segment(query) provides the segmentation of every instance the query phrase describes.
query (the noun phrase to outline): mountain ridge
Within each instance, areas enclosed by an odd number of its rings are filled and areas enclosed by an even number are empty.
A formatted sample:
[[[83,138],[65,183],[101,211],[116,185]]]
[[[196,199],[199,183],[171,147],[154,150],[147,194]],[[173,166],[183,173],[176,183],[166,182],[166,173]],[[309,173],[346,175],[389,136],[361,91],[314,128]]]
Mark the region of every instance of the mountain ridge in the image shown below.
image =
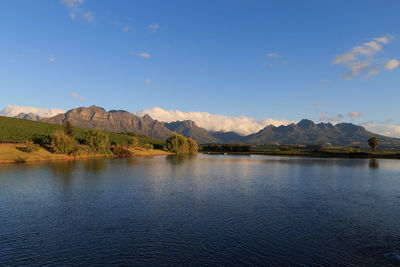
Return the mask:
[[[63,114],[59,114],[53,117],[41,119],[41,121],[58,124],[62,124],[68,120],[75,126],[85,128],[95,129],[116,132],[134,132],[138,134],[144,134],[150,137],[162,140],[167,138],[174,132],[182,134],[193,139],[202,144],[211,143],[244,143],[254,145],[265,144],[308,145],[312,144],[338,146],[367,146],[367,140],[372,136],[377,136],[381,141],[382,146],[400,146],[400,138],[387,137],[367,131],[364,127],[350,123],[341,123],[334,125],[330,123],[315,123],[309,119],[304,119],[296,123],[278,126],[268,125],[262,129],[255,133],[247,135],[241,135],[235,132],[221,132],[209,131],[197,125],[194,121],[190,120],[167,122],[162,122],[153,119],[147,114],[141,117],[123,110],[113,110],[107,111],[103,108],[94,105],[89,107],[81,107],[70,110]]]

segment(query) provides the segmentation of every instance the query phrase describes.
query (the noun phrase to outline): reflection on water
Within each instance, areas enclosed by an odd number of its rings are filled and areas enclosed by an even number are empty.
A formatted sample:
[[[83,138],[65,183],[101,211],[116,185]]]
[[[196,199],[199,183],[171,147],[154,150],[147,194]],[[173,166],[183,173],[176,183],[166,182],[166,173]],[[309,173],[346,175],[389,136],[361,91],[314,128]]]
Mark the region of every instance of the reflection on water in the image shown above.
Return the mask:
[[[109,164],[109,160],[107,159],[88,159],[90,160],[86,160],[82,161],[83,169],[88,172],[95,173],[100,173],[107,170],[108,164]]]
[[[74,170],[77,166],[75,165],[79,164],[75,161],[67,161],[65,162],[55,162],[49,163],[49,166],[52,173],[54,177],[59,177],[64,184],[70,184],[73,177],[72,175],[73,175]]]
[[[373,158],[371,159],[370,159],[369,163],[369,167],[373,169],[375,169],[379,168],[379,163],[378,159]]]
[[[123,159],[111,159],[0,166],[0,266],[45,265],[104,265],[108,266],[155,265],[259,265],[290,266],[296,265],[313,266],[398,266],[400,246],[400,161],[379,159],[336,159],[290,158],[260,156],[199,155],[193,156],[142,157]]]
[[[182,164],[186,161],[194,159],[198,156],[197,155],[183,154],[179,155],[168,155],[164,158],[171,164],[176,165]]]

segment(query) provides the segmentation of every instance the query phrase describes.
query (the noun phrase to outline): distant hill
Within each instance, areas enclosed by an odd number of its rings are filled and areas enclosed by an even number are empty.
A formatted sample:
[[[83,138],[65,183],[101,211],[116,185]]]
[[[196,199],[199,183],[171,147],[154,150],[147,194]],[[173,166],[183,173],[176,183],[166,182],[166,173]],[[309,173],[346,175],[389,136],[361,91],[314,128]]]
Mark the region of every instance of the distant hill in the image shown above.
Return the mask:
[[[308,144],[331,145],[338,146],[343,145],[350,146],[367,146],[367,142],[370,137],[375,136],[381,140],[380,146],[400,146],[400,139],[383,136],[367,131],[364,127],[348,123],[341,123],[334,125],[330,123],[322,123],[316,124],[310,120],[303,119],[299,123],[276,127],[271,125],[266,127],[258,132],[245,137],[245,143],[254,144],[276,143],[281,144],[295,144],[304,145]]]
[[[163,123],[153,119],[148,115],[140,117],[126,111],[120,110],[112,110],[108,112],[103,109],[103,108],[95,106],[88,107],[82,107],[69,110],[64,114],[60,114],[50,118],[41,119],[44,122],[59,124],[63,124],[68,120],[73,125],[77,127],[95,129],[113,132],[133,132],[139,134],[143,134],[150,137],[162,140],[164,140],[170,136],[171,132]]]
[[[381,147],[400,147],[400,139],[383,136],[367,131],[364,127],[348,123],[341,123],[334,125],[330,123],[319,123],[317,124],[310,120],[305,119],[296,124],[293,123],[289,125],[277,127],[270,125],[256,133],[245,136],[232,132],[213,132],[200,127],[194,122],[189,120],[172,122],[168,123],[154,120],[148,115],[140,117],[126,111],[120,110],[114,110],[107,112],[103,108],[95,106],[89,107],[82,107],[70,110],[64,114],[60,114],[50,118],[42,119],[43,122],[62,124],[68,120],[75,126],[85,128],[92,128],[112,132],[133,132],[139,134],[143,134],[160,140],[164,140],[170,136],[172,132],[176,132],[192,138],[201,144],[220,143],[244,143],[253,145],[264,144],[278,144],[309,145],[313,144],[339,146],[367,146],[367,141],[371,136],[375,136],[379,138]]]
[[[164,124],[167,128],[173,132],[176,132],[181,134],[187,137],[189,137],[195,140],[199,143],[220,143],[221,141],[220,139],[215,137],[210,134],[210,132],[205,129],[198,126],[197,125],[194,121],[188,120],[184,120],[186,121],[177,121],[169,123],[164,123]]]
[[[245,143],[246,141],[246,136],[243,136],[235,132],[231,131],[229,132],[210,132],[211,135],[221,141],[218,143],[226,143],[224,144],[233,143]]]

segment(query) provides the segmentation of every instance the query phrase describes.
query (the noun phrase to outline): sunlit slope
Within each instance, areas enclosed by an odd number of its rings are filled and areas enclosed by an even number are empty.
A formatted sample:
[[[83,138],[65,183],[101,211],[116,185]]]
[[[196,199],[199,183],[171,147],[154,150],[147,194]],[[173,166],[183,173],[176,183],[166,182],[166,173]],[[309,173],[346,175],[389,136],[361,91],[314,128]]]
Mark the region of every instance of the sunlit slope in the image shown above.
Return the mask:
[[[41,122],[6,117],[0,116],[0,142],[5,143],[20,143],[29,140],[35,141],[36,140],[46,140],[52,135],[54,131],[63,129],[63,125],[59,125]],[[110,143],[122,144],[126,144],[130,136],[116,133],[106,132],[109,137]],[[140,144],[149,143],[158,144],[162,143],[162,141],[144,137],[138,137]],[[75,136],[79,139],[84,137],[84,132],[88,129],[79,128],[75,128]]]

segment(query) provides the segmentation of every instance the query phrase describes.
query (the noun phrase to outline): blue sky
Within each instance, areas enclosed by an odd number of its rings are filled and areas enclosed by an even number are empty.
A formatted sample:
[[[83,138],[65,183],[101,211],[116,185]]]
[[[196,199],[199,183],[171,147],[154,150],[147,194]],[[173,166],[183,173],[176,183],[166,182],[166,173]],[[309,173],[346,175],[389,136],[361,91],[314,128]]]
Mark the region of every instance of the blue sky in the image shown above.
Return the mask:
[[[350,121],[370,126],[395,127],[400,123],[399,90],[400,75],[398,65],[400,58],[400,1],[359,0],[333,1],[164,1],[59,0],[24,1],[4,0],[0,12],[0,33],[2,37],[0,44],[0,109],[8,105],[67,109],[95,104],[108,109],[124,109],[132,112],[160,107],[166,110],[197,111],[230,116],[244,116],[256,119],[269,118],[297,121],[303,118],[333,122]],[[351,75],[342,75],[353,71]]]

